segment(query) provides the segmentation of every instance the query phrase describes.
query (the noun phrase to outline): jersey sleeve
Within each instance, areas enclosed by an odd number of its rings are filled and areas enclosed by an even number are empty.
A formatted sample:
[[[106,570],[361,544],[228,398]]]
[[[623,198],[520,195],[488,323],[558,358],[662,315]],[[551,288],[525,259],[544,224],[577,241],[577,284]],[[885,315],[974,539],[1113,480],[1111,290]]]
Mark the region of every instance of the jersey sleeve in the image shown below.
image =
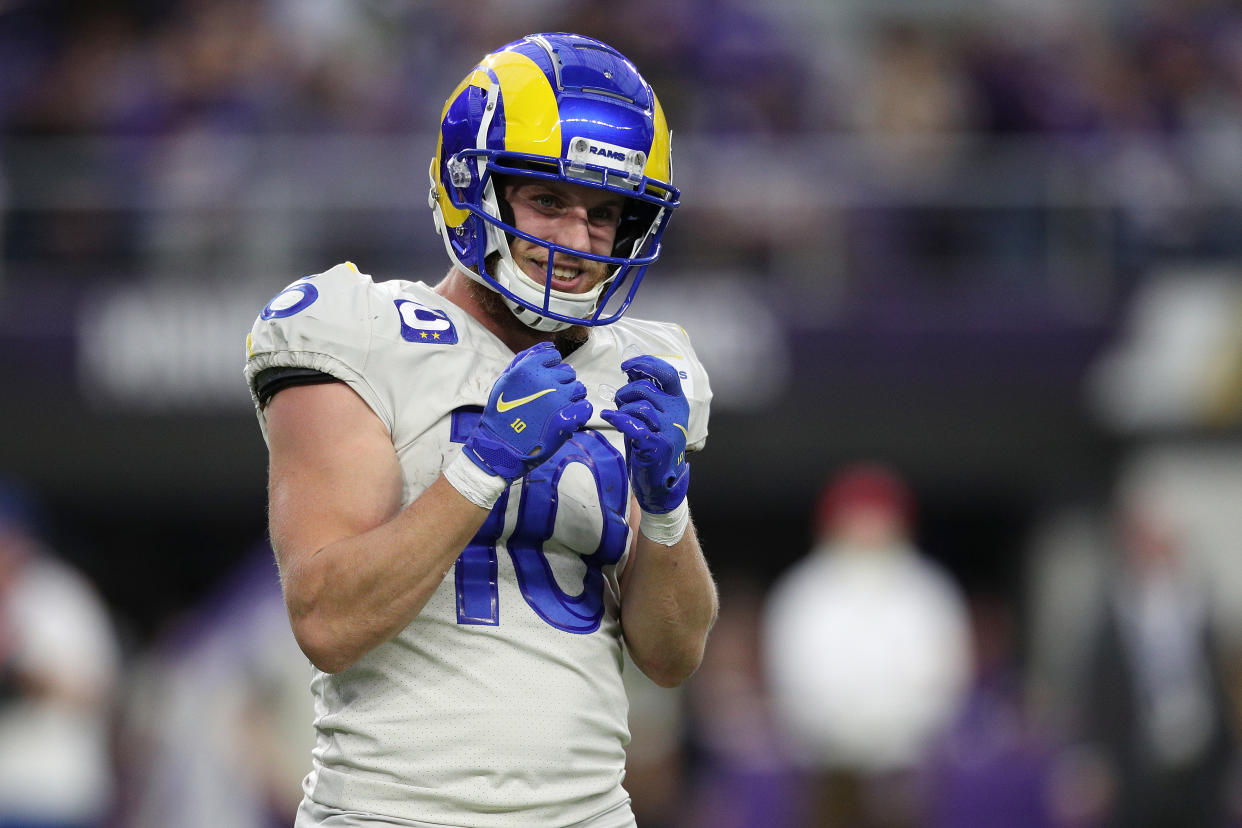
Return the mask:
[[[375,412],[391,431],[393,424],[393,415],[368,375],[376,314],[373,282],[351,263],[342,263],[324,272],[295,281],[274,297],[259,313],[247,339],[247,358],[244,374],[265,433],[264,400],[260,399],[257,377],[270,368],[296,368],[323,373],[348,384]]]

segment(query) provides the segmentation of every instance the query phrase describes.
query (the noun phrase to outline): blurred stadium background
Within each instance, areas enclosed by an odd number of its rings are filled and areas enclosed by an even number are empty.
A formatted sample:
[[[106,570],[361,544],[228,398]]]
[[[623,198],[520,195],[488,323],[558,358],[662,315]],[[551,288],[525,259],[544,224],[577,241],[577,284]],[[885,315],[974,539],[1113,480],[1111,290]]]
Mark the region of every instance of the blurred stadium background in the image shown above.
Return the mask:
[[[1180,546],[1214,586],[1209,606],[1230,698],[1241,698],[1242,555],[1242,8],[1223,0],[886,0],[405,2],[401,0],[6,0],[0,3],[0,474],[40,498],[44,540],[96,586],[119,633],[120,679],[112,741],[115,825],[198,825],[186,804],[174,821],[151,803],[153,759],[188,721],[207,729],[214,708],[178,699],[167,665],[205,618],[237,617],[219,608],[265,539],[265,451],[241,376],[245,334],[257,309],[288,282],[348,259],[378,279],[438,280],[448,265],[426,209],[426,170],[443,99],[478,56],[529,31],[571,30],[604,38],[630,57],[658,90],[674,130],[675,179],[684,194],[661,261],[648,276],[633,313],[683,323],[695,341],[717,389],[708,448],[694,463],[693,511],[724,592],[727,630],[712,647],[747,647],[766,588],[812,546],[811,515],[819,486],[845,462],[881,460],[905,475],[917,498],[917,544],[952,575],[987,624],[1009,624],[1018,703],[1046,745],[1077,744],[1083,711],[1074,703],[1082,617],[1101,598],[1112,567],[1117,493],[1143,488],[1172,516]],[[655,700],[652,753],[676,768],[661,791],[631,771],[656,825],[698,825],[686,813],[720,758],[696,711],[693,681],[671,709]],[[1068,801],[1046,825],[1091,818],[1091,807]],[[726,669],[756,673],[753,652]],[[261,670],[239,655],[238,682]]]

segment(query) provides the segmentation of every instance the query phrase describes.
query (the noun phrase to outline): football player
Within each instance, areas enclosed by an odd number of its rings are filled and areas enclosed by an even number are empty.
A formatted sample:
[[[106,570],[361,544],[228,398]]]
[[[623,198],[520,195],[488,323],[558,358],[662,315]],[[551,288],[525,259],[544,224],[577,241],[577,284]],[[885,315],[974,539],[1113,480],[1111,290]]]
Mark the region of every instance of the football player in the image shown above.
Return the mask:
[[[717,607],[715,588],[688,515],[689,452],[705,444],[711,394],[706,374],[681,327],[623,318],[679,199],[671,180],[670,133],[657,97],[630,61],[604,43],[572,34],[538,34],[488,53],[447,99],[431,170],[430,207],[453,266],[440,282],[374,281],[349,262],[292,283],[262,309],[249,337],[246,373],[270,455],[270,527],[293,631],[311,663],[318,739],[296,826],[629,826],[634,822],[622,781],[628,735],[622,647],[655,683],[674,687],[697,669]]]

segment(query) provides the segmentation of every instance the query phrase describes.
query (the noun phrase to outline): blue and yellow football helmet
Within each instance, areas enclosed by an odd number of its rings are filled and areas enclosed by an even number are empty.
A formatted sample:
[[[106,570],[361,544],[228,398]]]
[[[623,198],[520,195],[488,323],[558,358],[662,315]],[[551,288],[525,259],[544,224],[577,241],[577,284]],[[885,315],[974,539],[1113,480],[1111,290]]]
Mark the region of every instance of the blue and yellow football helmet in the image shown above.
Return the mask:
[[[671,135],[655,93],[629,60],[599,40],[572,34],[532,34],[485,56],[448,98],[443,111],[437,149],[430,168],[431,188],[429,199],[437,229],[454,264],[471,277],[497,291],[518,318],[533,329],[551,332],[575,324],[595,326],[615,322],[631,304],[646,268],[659,257],[660,239],[680,195],[671,183]],[[526,176],[589,186],[627,197],[611,256],[571,249],[517,230],[495,184],[496,176]],[[594,289],[581,295],[553,289],[551,274],[556,253],[605,263],[610,275]],[[544,284],[529,278],[512,259],[507,241],[514,235],[550,250]]]

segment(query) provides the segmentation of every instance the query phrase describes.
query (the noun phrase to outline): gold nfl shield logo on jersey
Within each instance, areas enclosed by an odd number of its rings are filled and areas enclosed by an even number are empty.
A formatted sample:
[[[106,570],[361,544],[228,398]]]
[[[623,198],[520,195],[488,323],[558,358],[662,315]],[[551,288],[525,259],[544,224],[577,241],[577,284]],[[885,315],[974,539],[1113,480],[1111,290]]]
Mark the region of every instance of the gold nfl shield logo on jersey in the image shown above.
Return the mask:
[[[458,343],[458,336],[454,325],[443,310],[433,308],[412,300],[400,299],[394,302],[398,311],[401,328],[401,336],[405,341],[451,345]]]

